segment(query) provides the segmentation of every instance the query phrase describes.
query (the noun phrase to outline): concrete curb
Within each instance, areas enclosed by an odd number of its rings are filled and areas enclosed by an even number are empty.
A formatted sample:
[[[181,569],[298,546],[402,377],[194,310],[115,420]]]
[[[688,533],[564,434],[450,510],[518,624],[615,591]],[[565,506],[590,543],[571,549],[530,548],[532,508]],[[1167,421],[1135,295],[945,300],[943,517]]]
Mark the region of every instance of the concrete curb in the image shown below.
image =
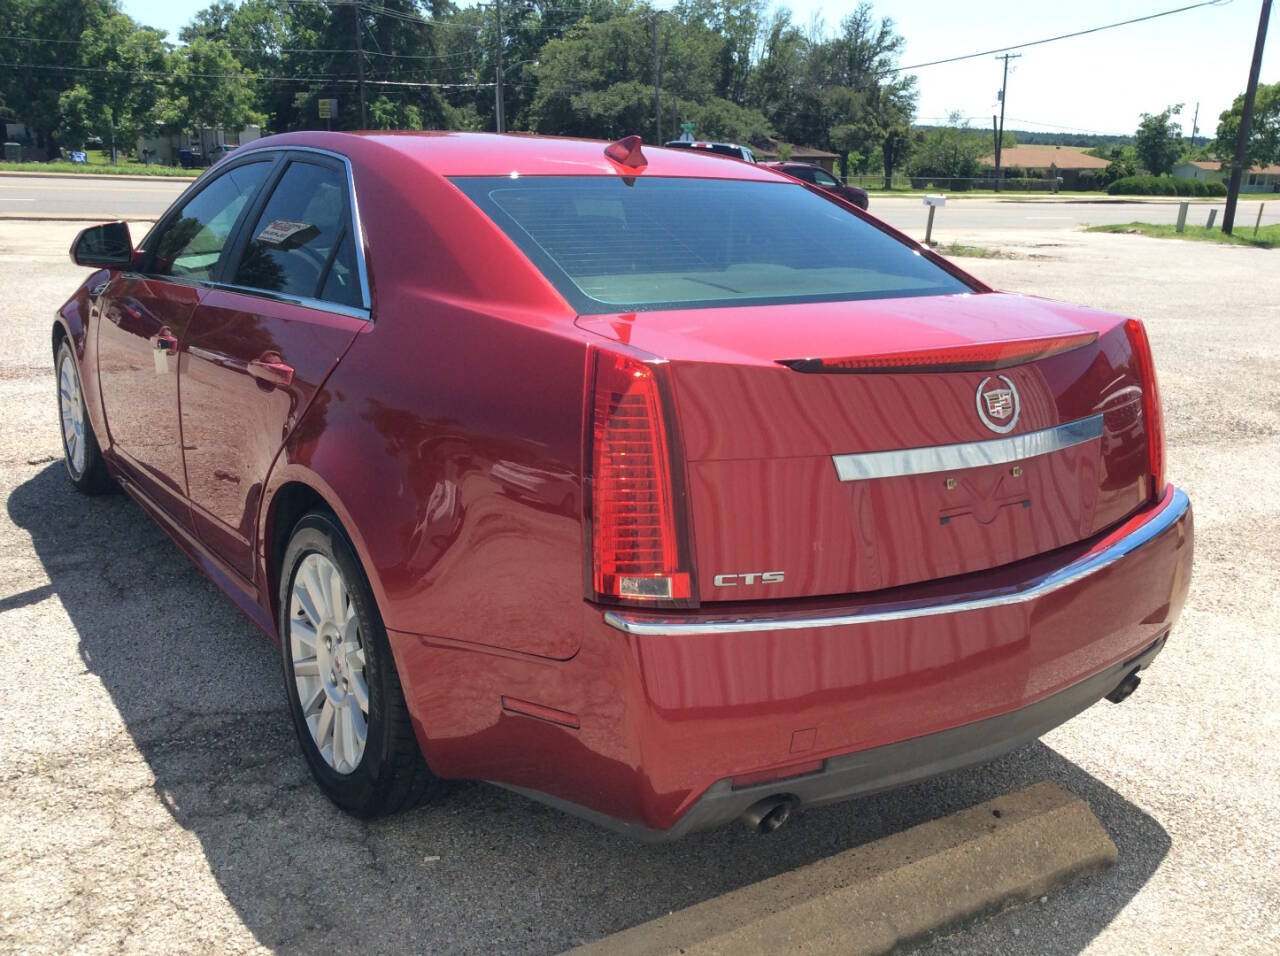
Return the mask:
[[[47,172],[0,170],[0,177],[55,179],[88,180],[97,181],[172,182],[188,184],[196,180],[196,176],[178,176],[123,174],[112,174]]]
[[[1114,864],[1117,848],[1085,802],[1052,783],[1045,782],[746,887],[572,950],[575,956],[672,954],[740,956],[753,953],[858,954],[882,953],[924,939],[1016,903],[1031,900],[1055,888]]]

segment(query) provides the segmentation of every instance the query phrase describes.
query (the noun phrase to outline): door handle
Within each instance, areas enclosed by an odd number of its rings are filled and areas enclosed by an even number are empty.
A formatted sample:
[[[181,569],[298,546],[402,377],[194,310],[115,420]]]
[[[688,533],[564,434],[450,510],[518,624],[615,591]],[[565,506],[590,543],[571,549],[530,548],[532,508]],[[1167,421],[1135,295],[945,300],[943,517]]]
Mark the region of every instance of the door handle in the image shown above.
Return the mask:
[[[293,367],[281,361],[269,361],[264,358],[253,360],[248,363],[248,373],[260,382],[269,386],[286,387],[291,384],[295,371]]]

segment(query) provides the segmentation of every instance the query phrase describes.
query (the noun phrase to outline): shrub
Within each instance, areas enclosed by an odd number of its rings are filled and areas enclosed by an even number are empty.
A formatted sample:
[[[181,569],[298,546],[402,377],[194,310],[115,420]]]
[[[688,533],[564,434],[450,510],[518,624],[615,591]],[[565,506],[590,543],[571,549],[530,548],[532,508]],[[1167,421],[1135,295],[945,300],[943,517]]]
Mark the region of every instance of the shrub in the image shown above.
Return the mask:
[[[1166,175],[1161,176],[1139,175],[1124,177],[1116,180],[1108,188],[1108,194],[1113,195],[1192,196],[1196,197],[1225,195],[1225,187],[1219,183],[1211,183],[1189,179],[1181,179]]]

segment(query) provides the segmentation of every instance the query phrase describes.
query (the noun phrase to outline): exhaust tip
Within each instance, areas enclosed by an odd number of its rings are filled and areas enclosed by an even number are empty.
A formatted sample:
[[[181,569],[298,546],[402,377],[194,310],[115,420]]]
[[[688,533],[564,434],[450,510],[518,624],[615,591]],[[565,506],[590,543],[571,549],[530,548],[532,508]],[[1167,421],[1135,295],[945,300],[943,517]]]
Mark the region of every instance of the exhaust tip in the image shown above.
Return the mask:
[[[1122,680],[1111,692],[1106,695],[1106,699],[1111,702],[1117,704],[1122,702],[1128,698],[1138,687],[1141,682],[1141,678],[1138,675],[1136,670]]]
[[[761,835],[774,832],[788,822],[796,802],[792,796],[776,795],[764,799],[754,804],[743,813],[741,821],[753,832]]]

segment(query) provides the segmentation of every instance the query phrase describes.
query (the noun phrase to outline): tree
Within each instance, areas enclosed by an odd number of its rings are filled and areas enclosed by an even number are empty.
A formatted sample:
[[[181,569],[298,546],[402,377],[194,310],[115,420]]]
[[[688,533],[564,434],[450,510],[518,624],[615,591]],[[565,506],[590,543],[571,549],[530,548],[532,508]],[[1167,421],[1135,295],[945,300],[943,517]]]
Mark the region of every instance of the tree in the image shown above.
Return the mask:
[[[985,134],[971,129],[967,121],[963,121],[959,113],[952,113],[949,118],[949,125],[934,128],[919,134],[911,162],[911,175],[917,177],[957,178],[964,179],[976,177],[980,170],[979,160],[989,149]]]
[[[61,98],[84,77],[80,42],[87,25],[105,18],[115,9],[111,0],[4,0],[0,5],[0,33],[8,37],[4,59],[14,65],[0,70],[0,98],[32,131],[37,148],[50,158],[58,156],[58,131],[62,125]]]
[[[208,128],[238,131],[251,124],[264,122],[264,118],[256,108],[258,97],[254,75],[245,69],[224,40],[196,37],[175,53],[173,98],[167,111],[181,128],[192,130]]]
[[[1245,156],[1245,169],[1280,163],[1280,82],[1273,84],[1259,84],[1257,91]],[[1228,170],[1233,160],[1242,115],[1244,94],[1235,99],[1231,108],[1221,114],[1215,140],[1211,145],[1212,150]]]
[[[1171,172],[1183,149],[1181,124],[1173,122],[1173,118],[1181,112],[1182,103],[1168,107],[1158,114],[1143,113],[1135,135],[1135,148],[1139,161],[1152,175],[1163,175]]]
[[[117,162],[117,145],[119,141],[132,143],[140,133],[154,126],[154,110],[160,97],[160,81],[167,75],[168,49],[159,30],[141,26],[125,14],[113,13],[86,29],[81,40],[81,55],[86,65],[93,65],[80,82],[105,119],[108,128],[100,130],[104,140],[110,143],[112,163]]]

